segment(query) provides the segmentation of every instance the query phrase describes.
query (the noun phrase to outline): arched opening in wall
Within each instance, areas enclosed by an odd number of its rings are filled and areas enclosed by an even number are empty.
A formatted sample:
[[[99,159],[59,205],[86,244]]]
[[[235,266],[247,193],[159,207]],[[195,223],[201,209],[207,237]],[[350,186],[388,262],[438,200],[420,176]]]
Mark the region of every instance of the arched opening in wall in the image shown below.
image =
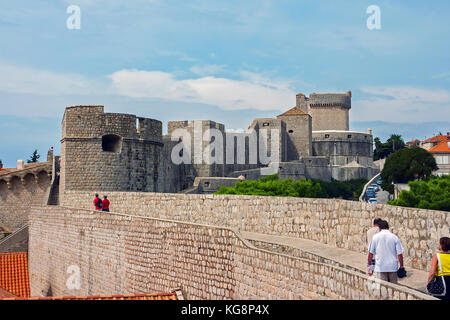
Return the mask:
[[[121,151],[122,145],[122,137],[118,136],[119,135],[109,134],[111,135],[106,135],[102,136],[102,150],[106,152],[112,152],[117,153]]]
[[[295,131],[292,130],[287,131],[291,134]]]
[[[35,177],[32,173],[28,173],[23,179],[25,183],[25,188],[28,192],[32,192],[35,191],[35,183],[36,185]]]
[[[11,189],[14,194],[18,194],[22,188],[23,187],[20,178],[17,176],[13,176],[10,181]]]
[[[37,175],[38,180],[38,184],[41,189],[44,189],[48,187],[50,183],[50,177],[46,171],[40,171]]]

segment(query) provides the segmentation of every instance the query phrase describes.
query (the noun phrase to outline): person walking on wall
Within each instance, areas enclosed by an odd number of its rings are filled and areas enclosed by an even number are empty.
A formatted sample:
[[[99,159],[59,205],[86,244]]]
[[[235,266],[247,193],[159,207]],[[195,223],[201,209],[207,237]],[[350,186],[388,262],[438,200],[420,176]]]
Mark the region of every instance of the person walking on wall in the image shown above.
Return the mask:
[[[439,243],[438,252],[433,255],[430,271],[428,278],[428,282],[427,289],[431,294],[440,299],[445,300],[450,300],[450,237],[441,237]]]
[[[99,210],[98,211],[102,209],[102,200],[100,199],[98,194],[95,194],[95,197],[93,201],[95,208],[95,210]]]
[[[373,236],[379,232],[378,222],[382,220],[381,218],[375,218],[373,221],[373,227],[370,228],[367,232],[367,245],[369,249],[371,241],[373,237]],[[371,268],[372,273],[375,266],[375,258],[372,259]]]
[[[398,281],[397,271],[399,270],[398,266],[400,265],[400,269],[404,270],[403,263],[403,248],[398,237],[389,231],[389,225],[387,221],[382,220],[377,222],[380,231],[374,235],[369,245],[368,264],[368,274],[371,276],[374,272],[379,279],[393,283],[397,283]],[[371,270],[372,266],[372,261],[375,254],[375,266],[373,271]]]
[[[102,211],[107,212],[109,212],[109,209],[110,201],[108,200],[106,195],[104,195],[104,198],[102,202]]]

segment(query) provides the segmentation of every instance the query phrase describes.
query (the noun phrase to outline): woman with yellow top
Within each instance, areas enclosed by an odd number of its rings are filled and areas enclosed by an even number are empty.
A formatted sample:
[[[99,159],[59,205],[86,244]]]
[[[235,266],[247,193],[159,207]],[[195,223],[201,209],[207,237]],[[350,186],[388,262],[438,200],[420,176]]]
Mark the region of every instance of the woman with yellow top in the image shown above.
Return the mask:
[[[443,277],[445,283],[446,289],[446,295],[437,297],[443,300],[450,300],[450,238],[446,237],[442,237],[439,242],[439,252],[434,254],[433,257],[430,271],[428,279],[428,284],[432,281],[434,277]]]

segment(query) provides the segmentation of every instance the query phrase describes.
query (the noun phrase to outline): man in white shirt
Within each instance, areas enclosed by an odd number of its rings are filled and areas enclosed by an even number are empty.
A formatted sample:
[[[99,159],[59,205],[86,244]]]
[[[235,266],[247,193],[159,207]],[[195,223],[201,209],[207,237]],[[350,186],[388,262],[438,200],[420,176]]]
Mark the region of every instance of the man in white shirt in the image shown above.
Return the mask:
[[[368,274],[372,276],[371,266],[373,257],[375,254],[375,266],[374,271],[379,279],[393,283],[397,283],[398,279],[397,274],[398,267],[403,268],[403,248],[398,237],[390,232],[388,223],[384,220],[378,221],[379,232],[373,236],[369,246],[368,263],[369,269]]]

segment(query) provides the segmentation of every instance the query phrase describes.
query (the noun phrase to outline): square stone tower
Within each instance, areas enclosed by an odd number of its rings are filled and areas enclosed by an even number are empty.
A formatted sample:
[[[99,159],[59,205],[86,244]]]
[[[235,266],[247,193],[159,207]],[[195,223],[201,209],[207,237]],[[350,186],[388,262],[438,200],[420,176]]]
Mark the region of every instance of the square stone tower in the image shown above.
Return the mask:
[[[302,157],[312,156],[312,141],[311,143],[312,135],[311,136],[312,128],[312,117],[304,111],[300,106],[295,106],[295,107],[278,116],[277,119],[281,120],[285,123],[286,137],[286,156],[285,161],[291,161],[298,160]]]
[[[310,94],[309,98],[305,99],[306,101],[308,111],[307,112],[312,118],[312,131],[331,130],[340,130],[349,131],[349,111],[351,108],[351,90],[344,94],[336,93],[314,93]]]

